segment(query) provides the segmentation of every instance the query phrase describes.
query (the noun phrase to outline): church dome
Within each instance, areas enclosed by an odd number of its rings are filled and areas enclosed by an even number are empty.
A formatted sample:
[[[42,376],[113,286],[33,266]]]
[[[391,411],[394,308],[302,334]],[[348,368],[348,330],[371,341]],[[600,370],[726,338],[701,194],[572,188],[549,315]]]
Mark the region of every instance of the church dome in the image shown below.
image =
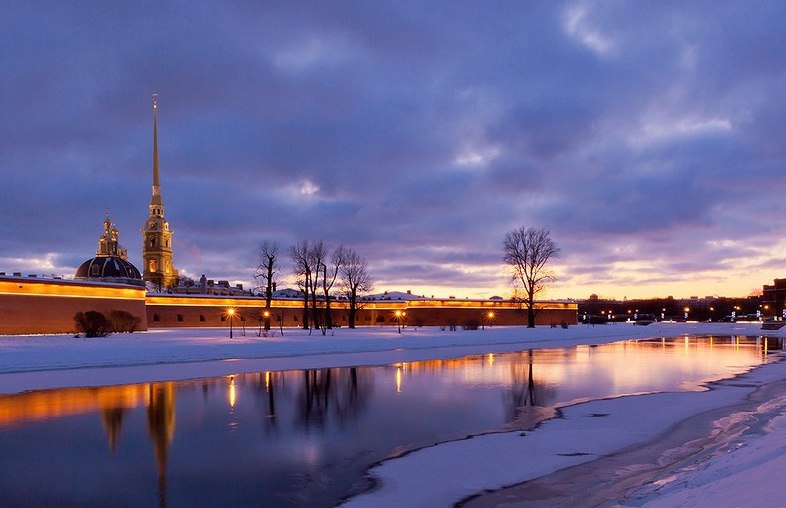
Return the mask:
[[[92,280],[137,285],[144,285],[140,272],[134,265],[127,261],[127,251],[118,242],[119,232],[111,221],[107,212],[104,224],[104,230],[98,241],[98,249],[95,257],[86,261],[79,266],[74,277],[76,279]]]
[[[77,270],[75,275],[75,279],[101,280],[101,281],[143,285],[142,277],[138,269],[134,265],[118,256],[97,256],[82,263]]]

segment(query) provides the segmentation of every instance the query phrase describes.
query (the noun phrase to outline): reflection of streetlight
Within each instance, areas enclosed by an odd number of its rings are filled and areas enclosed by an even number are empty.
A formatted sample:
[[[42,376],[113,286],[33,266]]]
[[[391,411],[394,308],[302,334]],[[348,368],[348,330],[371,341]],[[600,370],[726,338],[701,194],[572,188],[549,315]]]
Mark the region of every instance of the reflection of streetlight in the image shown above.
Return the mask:
[[[230,307],[226,310],[226,314],[228,318],[230,326],[230,338],[233,338],[233,319],[236,311],[235,309]]]
[[[401,331],[401,324],[403,317],[404,313],[400,310],[396,310],[395,312],[395,316],[397,320],[398,324],[398,332],[400,335]]]
[[[688,319],[688,315],[690,311],[690,309],[689,307],[685,307],[684,310],[684,317],[687,322]]]
[[[236,400],[236,395],[235,376],[233,375],[228,377],[230,382],[229,387],[228,398],[231,409],[234,409],[235,404]]]

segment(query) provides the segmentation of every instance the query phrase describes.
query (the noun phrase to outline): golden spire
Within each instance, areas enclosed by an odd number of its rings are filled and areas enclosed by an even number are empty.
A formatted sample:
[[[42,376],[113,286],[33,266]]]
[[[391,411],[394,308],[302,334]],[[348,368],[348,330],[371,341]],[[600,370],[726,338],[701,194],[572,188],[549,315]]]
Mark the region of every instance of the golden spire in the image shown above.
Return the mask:
[[[151,205],[162,205],[160,194],[159,171],[159,160],[157,134],[157,93],[152,95],[153,121],[153,173],[152,192]]]

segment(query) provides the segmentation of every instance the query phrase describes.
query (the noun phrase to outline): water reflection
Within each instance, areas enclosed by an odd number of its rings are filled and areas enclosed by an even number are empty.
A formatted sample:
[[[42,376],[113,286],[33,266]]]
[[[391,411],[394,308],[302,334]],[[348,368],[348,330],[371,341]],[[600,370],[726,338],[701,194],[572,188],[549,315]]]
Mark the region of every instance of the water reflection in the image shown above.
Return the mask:
[[[361,484],[362,473],[368,465],[387,456],[439,441],[497,429],[528,429],[554,414],[559,406],[582,400],[664,390],[699,390],[706,381],[740,373],[765,360],[768,354],[784,347],[778,338],[704,337],[621,342],[607,345],[483,355],[456,359],[404,363],[383,367],[340,368],[246,374],[192,381],[41,391],[0,397],[0,498],[9,505],[51,504],[106,505],[259,505],[263,504],[329,506]]]

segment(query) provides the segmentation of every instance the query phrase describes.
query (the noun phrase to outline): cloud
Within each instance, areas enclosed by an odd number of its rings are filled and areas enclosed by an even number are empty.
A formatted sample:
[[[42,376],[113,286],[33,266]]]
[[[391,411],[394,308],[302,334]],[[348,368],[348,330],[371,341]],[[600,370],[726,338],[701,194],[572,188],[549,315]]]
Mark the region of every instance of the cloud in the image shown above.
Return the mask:
[[[187,273],[249,282],[257,244],[266,237],[287,244],[312,238],[353,246],[368,257],[371,271],[386,284],[487,296],[507,290],[499,245],[504,232],[523,224],[549,228],[564,252],[554,266],[560,277],[550,296],[696,293],[743,293],[779,275],[779,229],[786,205],[782,205],[786,100],[786,39],[779,22],[786,9],[780,2],[709,2],[638,4],[593,1],[431,5],[414,2],[326,5],[295,1],[281,4],[244,3],[137,6],[8,4],[0,24],[4,78],[0,84],[0,213],[0,260],[31,259],[6,270],[44,270],[39,260],[52,253],[51,269],[70,271],[93,254],[104,210],[109,208],[132,259],[138,263],[150,189],[151,141],[150,93],[158,91],[161,170],[166,213],[175,232],[175,264]]]

